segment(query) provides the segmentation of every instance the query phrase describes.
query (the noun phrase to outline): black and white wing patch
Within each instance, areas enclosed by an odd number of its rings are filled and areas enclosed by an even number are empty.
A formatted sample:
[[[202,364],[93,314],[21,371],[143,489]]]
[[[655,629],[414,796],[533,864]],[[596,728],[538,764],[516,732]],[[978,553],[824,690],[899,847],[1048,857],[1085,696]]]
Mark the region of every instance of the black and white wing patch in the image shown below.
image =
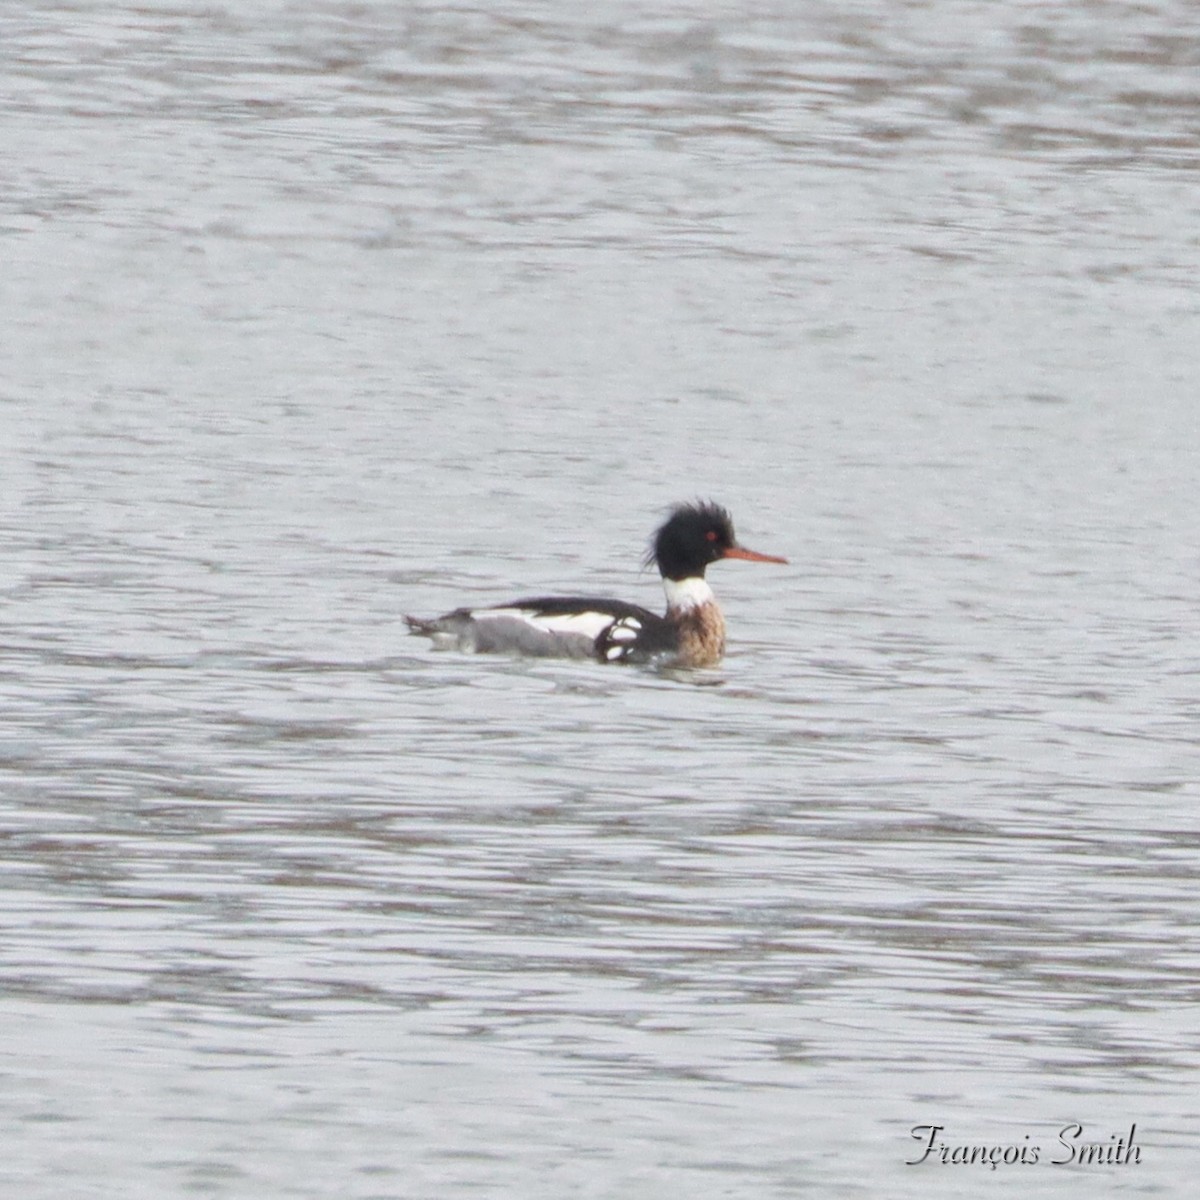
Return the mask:
[[[638,639],[643,635],[644,621],[635,615],[624,615],[613,619],[606,629],[601,633],[596,642],[596,655],[604,662],[621,662],[628,661],[636,655]]]

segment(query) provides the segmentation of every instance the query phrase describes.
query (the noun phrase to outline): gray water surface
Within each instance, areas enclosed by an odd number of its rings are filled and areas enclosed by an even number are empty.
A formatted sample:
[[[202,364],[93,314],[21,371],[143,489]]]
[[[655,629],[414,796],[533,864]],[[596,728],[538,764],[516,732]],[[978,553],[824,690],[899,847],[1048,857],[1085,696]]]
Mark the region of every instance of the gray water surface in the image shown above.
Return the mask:
[[[773,1197],[1190,1195],[1196,1174],[1200,1101],[1197,542],[1200,332],[1200,12],[1191,4],[603,3],[33,3],[0,11],[0,540],[0,1116],[0,1191],[12,1197]],[[598,591],[657,606],[658,582],[639,559],[666,505],[698,494],[730,505],[746,545],[790,557],[790,567],[718,564],[709,575],[730,620],[730,654],[719,670],[671,673],[440,654],[406,634],[401,616],[551,591]],[[944,1125],[947,1144],[1041,1146],[1037,1165],[910,1165],[920,1124]],[[1050,1166],[1070,1122],[1103,1144],[1136,1125],[1139,1163]]]

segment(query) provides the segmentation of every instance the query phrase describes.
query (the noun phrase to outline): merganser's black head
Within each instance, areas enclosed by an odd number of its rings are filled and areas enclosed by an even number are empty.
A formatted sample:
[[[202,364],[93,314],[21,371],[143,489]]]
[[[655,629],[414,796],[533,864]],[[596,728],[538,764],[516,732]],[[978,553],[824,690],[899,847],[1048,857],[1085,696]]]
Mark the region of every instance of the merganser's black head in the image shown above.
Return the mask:
[[[724,508],[712,502],[678,505],[655,534],[647,562],[653,561],[664,578],[677,581],[690,578],[703,578],[708,565],[723,558],[738,558],[753,561],[786,563],[786,559],[747,550],[737,544],[731,516]]]

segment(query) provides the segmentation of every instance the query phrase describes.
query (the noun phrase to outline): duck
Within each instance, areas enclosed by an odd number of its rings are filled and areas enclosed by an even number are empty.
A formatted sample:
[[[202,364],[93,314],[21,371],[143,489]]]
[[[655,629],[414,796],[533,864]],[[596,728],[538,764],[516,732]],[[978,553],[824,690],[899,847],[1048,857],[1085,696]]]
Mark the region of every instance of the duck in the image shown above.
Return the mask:
[[[538,596],[485,607],[462,607],[437,618],[404,617],[412,633],[431,638],[436,648],[478,653],[498,653],[523,656],[592,659],[605,664],[658,664],[694,668],[719,665],[726,650],[726,621],[705,575],[710,564],[729,559],[786,565],[788,559],[751,550],[739,545],[729,511],[711,500],[677,504],[654,534],[644,564],[658,567],[667,601],[664,615],[622,600],[581,596]]]

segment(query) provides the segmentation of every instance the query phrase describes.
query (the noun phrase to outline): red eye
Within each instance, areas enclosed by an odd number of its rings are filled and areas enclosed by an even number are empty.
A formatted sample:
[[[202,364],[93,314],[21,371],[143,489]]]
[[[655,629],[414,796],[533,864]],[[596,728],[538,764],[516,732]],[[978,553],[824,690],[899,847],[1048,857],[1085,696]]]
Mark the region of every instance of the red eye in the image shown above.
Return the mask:
[[[714,542],[719,539],[717,532],[713,530],[708,530],[705,535],[706,539],[710,542]]]

